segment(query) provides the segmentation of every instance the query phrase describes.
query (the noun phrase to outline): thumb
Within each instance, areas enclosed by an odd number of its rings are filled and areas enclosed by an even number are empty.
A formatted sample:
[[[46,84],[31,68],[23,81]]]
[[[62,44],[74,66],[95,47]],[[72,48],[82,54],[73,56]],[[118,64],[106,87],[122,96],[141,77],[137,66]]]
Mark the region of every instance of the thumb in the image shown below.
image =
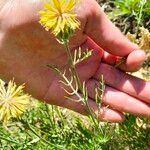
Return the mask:
[[[90,12],[88,16],[86,27],[84,32],[92,39],[101,47],[107,52],[117,56],[122,56],[120,57],[126,56],[134,50],[136,50],[140,48],[135,44],[129,41],[114,24],[110,21],[106,15],[100,7],[97,2],[93,1],[95,4],[90,7],[93,7]]]

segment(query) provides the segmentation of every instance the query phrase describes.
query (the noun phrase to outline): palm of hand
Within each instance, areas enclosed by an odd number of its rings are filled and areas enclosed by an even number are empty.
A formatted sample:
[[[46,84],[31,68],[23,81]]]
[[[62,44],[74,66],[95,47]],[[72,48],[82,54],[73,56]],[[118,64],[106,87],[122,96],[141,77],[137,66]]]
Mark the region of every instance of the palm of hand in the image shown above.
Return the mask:
[[[1,71],[6,73],[4,75],[7,79],[11,79],[14,77],[17,82],[22,83],[26,83],[27,89],[34,96],[37,98],[42,99],[44,98],[51,84],[55,85],[50,89],[55,91],[50,94],[51,99],[54,103],[59,104],[58,100],[64,98],[62,90],[59,86],[55,87],[58,83],[56,75],[51,69],[46,66],[49,64],[54,65],[60,68],[67,67],[67,58],[63,46],[48,32],[43,29],[38,22],[38,16],[34,17],[35,12],[37,15],[40,8],[40,4],[35,10],[30,10],[31,5],[30,3],[30,7],[26,6],[21,7],[17,5],[3,18],[3,24],[8,24],[3,28],[5,28],[4,35],[1,40],[1,47],[2,51],[1,55],[3,59],[7,65],[3,67],[1,62]],[[83,80],[88,80],[96,72],[100,60],[100,56],[98,50],[94,50],[92,58],[79,66],[78,69]],[[87,48],[91,48],[87,41],[87,36],[83,34],[82,29],[77,32],[75,37],[71,42],[70,47],[74,48],[78,47],[82,45],[83,49]],[[21,9],[23,13],[27,7],[31,14],[19,13]],[[17,18],[12,18],[12,13],[17,14]],[[91,67],[94,69],[87,69]],[[28,17],[25,15],[31,15]],[[58,93],[62,93],[60,96]],[[82,25],[85,24],[81,22]],[[2,13],[6,13],[5,11]]]

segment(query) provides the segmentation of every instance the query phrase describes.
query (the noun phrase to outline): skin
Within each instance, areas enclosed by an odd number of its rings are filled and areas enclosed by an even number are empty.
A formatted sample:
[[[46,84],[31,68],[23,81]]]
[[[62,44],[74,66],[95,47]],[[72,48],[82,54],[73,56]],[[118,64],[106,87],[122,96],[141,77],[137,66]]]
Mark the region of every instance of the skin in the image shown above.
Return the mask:
[[[115,122],[122,122],[124,119],[124,112],[130,113],[134,115],[150,117],[150,83],[127,74],[125,73],[138,70],[144,61],[145,57],[145,53],[136,45],[128,41],[122,34],[109,20],[95,0],[82,0],[77,8],[78,18],[81,23],[80,30],[76,31],[75,36],[71,39],[70,46],[73,50],[80,46],[84,52],[87,48],[93,49],[92,56],[77,66],[77,70],[81,81],[86,81],[89,94],[89,104],[92,109],[97,112],[94,89],[98,86],[102,74],[104,77],[106,87],[103,98],[103,106],[101,109],[100,119],[104,121]],[[26,91],[38,99],[45,101],[50,104],[56,105],[70,109],[85,115],[87,115],[87,109],[81,103],[76,100],[77,99],[75,95],[69,97],[74,99],[74,102],[64,96],[68,96],[61,87],[65,86],[59,82],[60,78],[54,71],[47,67],[48,64],[54,64],[62,70],[68,69],[67,61],[67,57],[63,48],[63,46],[58,43],[52,34],[44,30],[38,22],[39,18],[38,11],[41,10],[43,5],[41,1],[37,0],[33,1],[29,0],[8,0],[0,4],[0,78],[1,78],[7,81],[13,78],[19,84],[26,83]],[[113,67],[121,57],[126,57],[127,61],[117,69]],[[69,76],[69,72],[67,70],[67,76]]]

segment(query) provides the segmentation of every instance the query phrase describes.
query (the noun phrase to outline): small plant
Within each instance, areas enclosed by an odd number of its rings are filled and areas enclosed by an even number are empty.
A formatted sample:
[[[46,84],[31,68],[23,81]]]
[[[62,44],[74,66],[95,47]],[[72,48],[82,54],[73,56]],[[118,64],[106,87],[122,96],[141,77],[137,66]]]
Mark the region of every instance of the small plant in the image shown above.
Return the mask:
[[[123,23],[125,24],[129,21],[131,22],[135,21],[135,23],[134,23],[130,25],[130,27],[130,29],[132,25],[133,27],[133,24],[135,24],[134,27],[136,27],[136,36],[138,35],[139,27],[142,26],[147,26],[148,28],[148,24],[145,24],[146,19],[148,21],[150,17],[150,4],[149,0],[115,0],[114,3],[115,10],[114,8],[111,13],[109,13],[110,18],[114,19],[115,17],[115,19],[119,17],[124,17]]]
[[[90,57],[92,53],[92,50],[87,50],[87,51],[82,53],[82,52],[81,48],[75,50],[74,54],[73,55],[69,46],[70,36],[71,38],[77,28],[78,30],[81,23],[77,20],[77,16],[75,12],[75,8],[78,2],[79,1],[73,0],[68,0],[70,1],[65,0],[59,1],[61,0],[52,0],[54,1],[48,3],[44,5],[44,10],[40,12],[40,22],[43,27],[48,31],[50,30],[55,36],[58,41],[63,45],[67,56],[68,56],[69,72],[71,77],[69,79],[66,75],[67,70],[62,71],[56,66],[51,65],[53,64],[47,65],[59,74],[61,78],[60,82],[62,83],[64,87],[63,88],[67,95],[66,97],[71,100],[77,101],[82,103],[86,107],[88,111],[89,117],[92,121],[96,129],[94,132],[95,134],[96,135],[101,133],[101,137],[106,134],[102,134],[102,128],[99,120],[100,112],[102,97],[101,92],[103,95],[104,89],[104,84],[103,77],[99,87],[95,89],[96,94],[95,97],[97,104],[97,106],[98,112],[95,112],[94,109],[89,106],[88,99],[88,93],[87,88],[85,82],[82,83],[79,78],[76,67],[78,63],[79,63]],[[69,98],[74,95],[77,97],[75,99]],[[110,139],[108,138],[104,140],[106,142]],[[78,93],[80,90],[80,94]]]

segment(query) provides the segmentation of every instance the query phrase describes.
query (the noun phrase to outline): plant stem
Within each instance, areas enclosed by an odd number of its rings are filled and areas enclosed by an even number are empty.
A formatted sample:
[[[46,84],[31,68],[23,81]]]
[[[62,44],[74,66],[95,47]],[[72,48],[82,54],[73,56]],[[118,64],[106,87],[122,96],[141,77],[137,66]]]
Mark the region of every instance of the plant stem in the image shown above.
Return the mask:
[[[138,18],[137,19],[137,24],[136,37],[138,36],[139,26],[140,28],[140,23],[142,18],[144,5],[145,5],[147,0],[142,0],[141,3],[141,5]]]
[[[54,117],[55,119],[54,115],[53,106],[52,107],[52,111],[50,116],[50,111],[48,105],[49,104],[45,104],[46,110],[46,112],[50,121],[50,122],[54,130],[55,128],[55,120]]]
[[[70,50],[69,45],[67,40],[64,40],[65,51],[66,51],[68,58],[68,62],[71,67],[71,72],[72,70],[73,76],[74,74],[77,81],[79,88],[80,92],[81,91],[83,90],[82,85],[76,70],[76,67],[73,62],[73,58]]]
[[[27,129],[33,133],[35,135],[41,140],[45,143],[52,146],[59,148],[62,148],[62,146],[58,145],[56,145],[50,142],[45,139],[34,130],[28,122],[29,121],[24,122],[26,121],[21,120],[23,124],[27,126]],[[44,131],[44,133],[45,133],[45,132]]]
[[[7,138],[0,136],[0,139],[5,141],[19,145],[19,143],[15,141],[13,141]]]
[[[69,44],[67,43],[70,43],[66,40],[64,40],[65,51],[66,51],[68,58],[68,64],[70,65],[71,69],[71,70],[77,81],[78,87],[79,85],[79,89],[81,93],[82,95],[83,93],[83,87],[80,80],[76,70],[76,67],[74,63],[73,64],[73,59],[70,48],[69,49]],[[88,114],[89,113],[91,118],[97,129],[98,129],[98,124],[96,120],[98,120],[98,119],[95,115],[93,111],[90,107],[87,100],[86,101],[86,97],[84,97],[85,106],[86,106],[88,110]]]
[[[124,57],[113,67],[118,68],[119,67],[126,62],[126,58]]]

